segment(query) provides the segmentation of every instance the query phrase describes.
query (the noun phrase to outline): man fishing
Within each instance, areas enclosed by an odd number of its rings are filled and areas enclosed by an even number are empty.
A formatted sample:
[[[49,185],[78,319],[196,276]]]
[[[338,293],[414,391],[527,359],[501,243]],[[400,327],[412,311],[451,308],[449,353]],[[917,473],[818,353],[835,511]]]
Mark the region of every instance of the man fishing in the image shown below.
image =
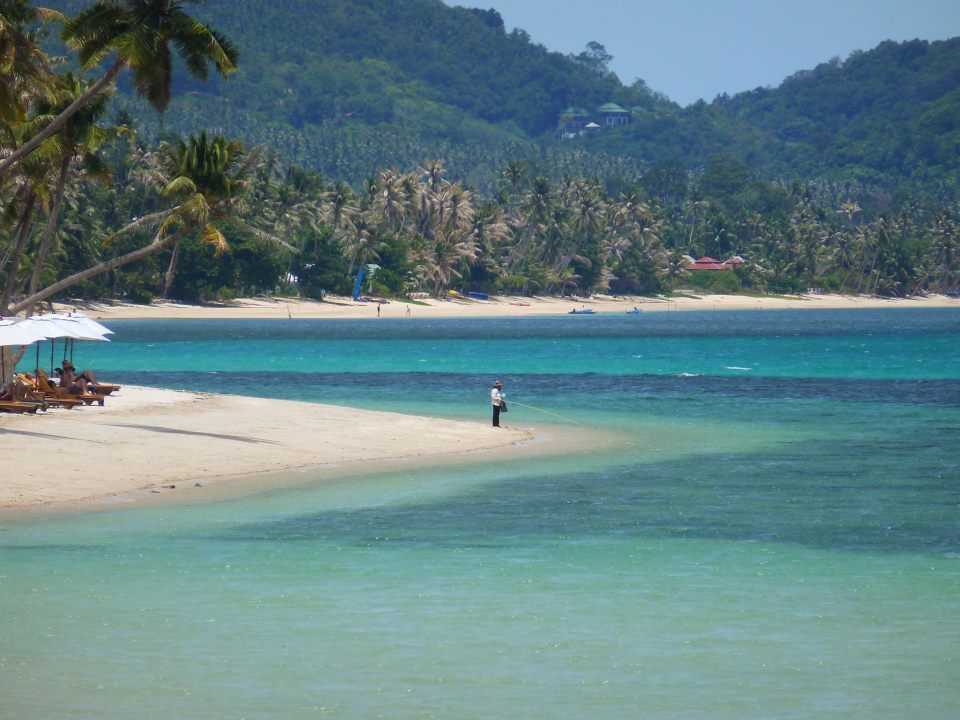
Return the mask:
[[[492,419],[492,423],[493,427],[500,427],[500,413],[506,411],[506,403],[502,395],[502,383],[498,378],[493,385],[491,392],[491,398],[493,414]]]

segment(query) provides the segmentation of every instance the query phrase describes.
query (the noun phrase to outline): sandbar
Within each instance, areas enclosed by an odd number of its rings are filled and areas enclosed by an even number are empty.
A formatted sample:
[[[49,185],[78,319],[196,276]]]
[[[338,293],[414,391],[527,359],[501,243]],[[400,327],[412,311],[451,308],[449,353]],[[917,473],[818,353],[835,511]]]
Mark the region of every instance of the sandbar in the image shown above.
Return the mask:
[[[526,427],[491,428],[486,423],[433,418],[312,403],[127,386],[100,406],[50,410],[32,415],[0,414],[0,435],[3,451],[0,509],[8,510],[93,503],[122,496],[135,500],[138,493],[166,493],[173,490],[211,486],[238,478],[314,467],[319,474],[349,464],[396,460],[450,462],[482,457],[485,452],[536,445],[537,433]]]

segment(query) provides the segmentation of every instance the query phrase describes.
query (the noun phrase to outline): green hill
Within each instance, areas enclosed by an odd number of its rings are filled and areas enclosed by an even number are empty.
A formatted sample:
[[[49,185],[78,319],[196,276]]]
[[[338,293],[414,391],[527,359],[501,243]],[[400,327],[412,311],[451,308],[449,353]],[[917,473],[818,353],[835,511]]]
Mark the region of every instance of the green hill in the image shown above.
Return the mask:
[[[322,0],[209,1],[190,10],[231,38],[241,51],[241,69],[228,81],[200,82],[178,73],[172,106],[162,121],[132,98],[124,101],[151,134],[207,128],[254,143],[267,143],[285,160],[355,183],[384,167],[411,168],[432,157],[444,156],[449,172],[481,188],[490,188],[499,170],[510,160],[529,159],[545,174],[573,173],[616,181],[658,164],[678,162],[695,173],[714,156],[726,156],[765,178],[853,181],[887,191],[937,193],[942,199],[955,197],[960,145],[960,41],[883,43],[878,48],[797,73],[777,88],[757,90],[683,108],[646,89],[642,82],[626,87],[606,67],[603,48],[596,45],[573,58],[532,43],[522,30],[507,32],[497,11],[449,7],[438,0]],[[609,101],[631,110],[631,124],[561,141],[556,136],[558,117],[569,105],[593,110]],[[71,11],[87,4],[78,0],[49,3]]]

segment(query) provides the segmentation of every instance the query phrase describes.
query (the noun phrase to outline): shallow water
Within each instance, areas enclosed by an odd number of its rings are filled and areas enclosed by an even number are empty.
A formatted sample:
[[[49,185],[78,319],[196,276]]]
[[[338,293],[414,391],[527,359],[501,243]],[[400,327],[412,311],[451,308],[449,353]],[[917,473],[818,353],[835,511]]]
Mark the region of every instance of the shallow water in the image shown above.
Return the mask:
[[[515,424],[575,423],[617,431],[626,440],[608,451],[561,458],[393,473],[307,486],[212,504],[0,521],[0,718],[144,717],[635,718],[955,718],[960,711],[960,314],[950,310],[690,313],[477,321],[115,321],[116,342],[78,347],[76,361],[113,380],[486,419],[488,383],[502,376]]]

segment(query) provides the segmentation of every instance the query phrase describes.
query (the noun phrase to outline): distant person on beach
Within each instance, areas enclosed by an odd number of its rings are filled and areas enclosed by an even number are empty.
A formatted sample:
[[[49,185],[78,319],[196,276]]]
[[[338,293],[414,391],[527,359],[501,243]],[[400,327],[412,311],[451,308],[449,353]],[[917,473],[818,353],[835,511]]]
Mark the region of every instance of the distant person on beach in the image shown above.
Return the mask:
[[[501,412],[506,412],[506,403],[502,395],[502,383],[498,378],[495,382],[491,391],[491,398],[493,415],[492,416],[492,423],[493,427],[500,427],[500,418]]]
[[[379,303],[377,306],[377,316],[378,318],[381,317],[381,307]]]
[[[409,317],[411,316],[411,311],[409,306],[407,306],[406,309],[406,316]]]

